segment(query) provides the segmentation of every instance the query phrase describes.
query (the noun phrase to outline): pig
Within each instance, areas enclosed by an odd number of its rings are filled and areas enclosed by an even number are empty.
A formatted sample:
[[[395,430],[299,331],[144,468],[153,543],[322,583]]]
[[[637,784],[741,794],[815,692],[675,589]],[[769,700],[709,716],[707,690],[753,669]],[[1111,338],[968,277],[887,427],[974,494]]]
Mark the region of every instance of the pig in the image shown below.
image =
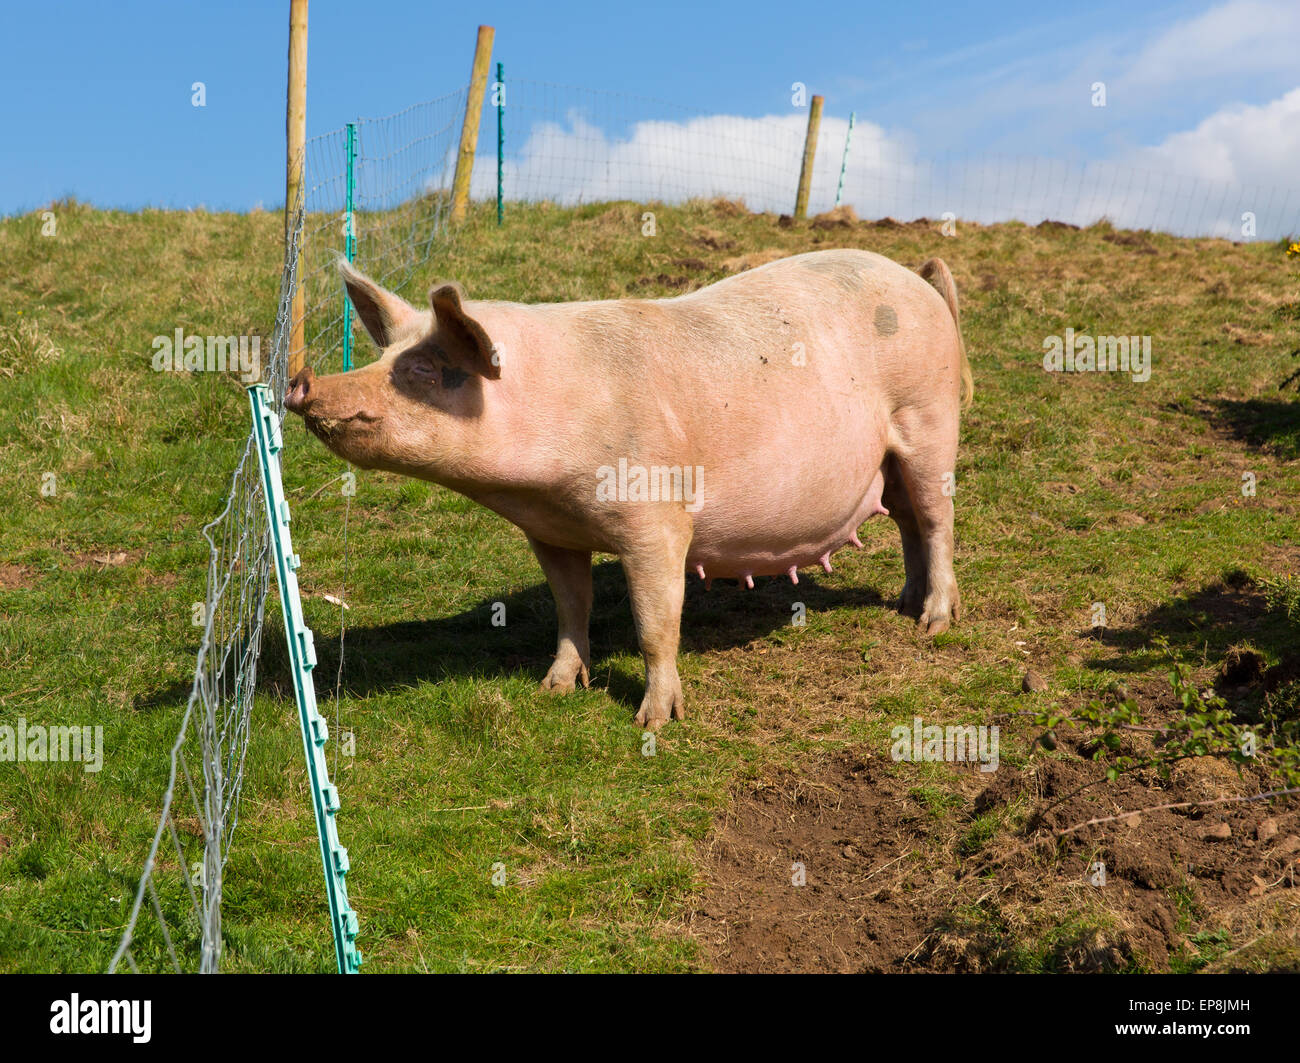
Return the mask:
[[[901,534],[905,579],[897,608],[930,636],[945,631],[962,611],[954,570],[954,474],[961,414],[975,391],[960,329],[956,286],[945,263],[931,258],[917,273],[868,250],[838,249],[786,257],[678,297],[538,304],[469,300],[458,283],[437,283],[421,310],[340,261],[346,292],[381,355],[351,372],[321,376],[305,368],[288,383],[285,404],[333,453],[361,468],[386,470],[441,484],[500,514],[523,531],[555,596],[559,640],[542,688],[565,693],[589,684],[593,551],[618,555],[625,574],[647,680],[636,724],[651,731],[685,713],[676,661],[687,572],[706,581],[725,577],[752,588],[755,576],[788,575],[818,563],[829,573],[833,552],[858,540],[859,525],[873,516],[889,516]]]

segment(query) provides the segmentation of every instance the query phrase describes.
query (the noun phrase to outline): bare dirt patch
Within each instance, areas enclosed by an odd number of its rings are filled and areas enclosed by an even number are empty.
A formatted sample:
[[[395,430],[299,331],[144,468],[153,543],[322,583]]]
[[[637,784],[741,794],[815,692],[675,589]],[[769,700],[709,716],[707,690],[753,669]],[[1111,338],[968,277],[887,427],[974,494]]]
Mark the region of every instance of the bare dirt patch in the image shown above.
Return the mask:
[[[826,229],[851,228],[859,225],[861,221],[852,206],[842,205],[817,215],[810,221],[810,227],[814,229]]]
[[[92,569],[96,571],[102,571],[136,562],[143,557],[143,550],[124,550],[110,547],[81,552],[71,553],[72,567],[79,569]]]
[[[717,230],[702,226],[694,230],[691,237],[693,243],[710,250],[727,250],[736,247],[736,240]]]
[[[33,586],[35,581],[34,576],[25,566],[0,562],[0,590],[15,590],[28,589]]]
[[[715,970],[734,972],[829,972],[1056,970],[1163,970],[1245,962],[1248,950],[1213,949],[1232,927],[1261,927],[1253,946],[1273,949],[1272,969],[1300,969],[1300,952],[1293,951],[1300,903],[1300,814],[1295,803],[1209,803],[1255,792],[1258,781],[1214,760],[1182,764],[1170,780],[1137,777],[1085,788],[1100,772],[1089,762],[1045,756],[1032,758],[1021,770],[1004,764],[993,774],[948,768],[951,806],[936,815],[918,781],[875,750],[843,749],[802,771],[783,770],[736,794],[732,807],[718,826],[704,863],[709,884],[691,924]],[[1055,832],[1096,817],[1184,801],[1189,807],[1149,811],[1058,837]],[[981,828],[1000,821],[1021,825],[981,845]],[[1106,865],[1105,885],[1095,885],[1098,864]],[[807,883],[791,883],[800,863]]]

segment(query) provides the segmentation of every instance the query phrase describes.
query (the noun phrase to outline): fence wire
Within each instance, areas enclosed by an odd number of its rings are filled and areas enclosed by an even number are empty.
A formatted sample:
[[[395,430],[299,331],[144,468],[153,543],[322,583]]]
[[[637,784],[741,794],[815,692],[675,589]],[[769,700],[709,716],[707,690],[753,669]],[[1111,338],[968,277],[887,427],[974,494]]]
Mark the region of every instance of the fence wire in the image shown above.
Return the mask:
[[[727,117],[640,96],[523,80],[506,82],[507,149],[502,170],[507,201],[548,201],[567,206],[613,200],[679,202],[694,198],[737,197],[756,209],[792,209],[807,119],[805,114],[760,118]],[[471,187],[475,198],[496,198],[496,159],[489,137],[481,135]],[[494,117],[485,111],[483,130],[495,130]]]
[[[738,117],[624,94],[523,80],[505,83],[507,144],[502,168],[505,201],[577,204],[618,200],[673,203],[716,196],[739,200],[752,210],[793,213],[807,124],[806,107],[763,117]],[[938,220],[950,213],[957,222],[1058,221],[1085,227],[1106,218],[1116,227],[1162,231],[1177,235],[1274,240],[1300,231],[1300,191],[1179,175],[1124,161],[1063,160],[1023,156],[927,157],[876,124],[860,120],[854,126],[845,169],[843,201],[865,219]],[[827,211],[834,203],[849,125],[847,116],[825,112],[820,123],[808,212]],[[481,134],[472,185],[476,200],[495,199],[497,164],[490,137]],[[492,107],[486,107],[482,129],[495,130]]]
[[[191,689],[170,754],[169,776],[160,814],[122,937],[110,961],[109,971],[217,972],[222,962],[222,886],[238,817],[272,561],[256,443],[250,431],[222,510],[202,531],[210,551],[203,632]],[[385,283],[400,288],[429,256],[446,227],[451,173],[465,94],[463,90],[383,118],[357,121],[356,200],[357,265]],[[306,363],[318,366],[338,356],[342,342],[342,286],[334,262],[344,248],[346,189],[345,129],[309,140],[305,150],[303,194],[286,227],[286,252],[274,327],[262,382],[270,385],[277,416],[281,417],[295,324],[304,330]]]
[[[385,117],[358,120],[354,195],[355,263],[377,282],[417,300],[417,293],[405,291],[417,267],[427,261],[438,238],[445,233],[459,132],[467,92],[462,89]],[[302,273],[305,298],[304,330],[308,364],[318,371],[340,369],[343,332],[343,295],[335,260],[344,251],[346,192],[346,130],[338,130],[308,141]]]
[[[204,606],[204,629],[191,690],[170,755],[169,777],[160,815],[126,927],[110,962],[110,973],[121,969],[213,973],[219,970],[222,949],[221,902],[225,868],[237,823],[272,559],[256,446],[250,434],[235,468],[224,509],[202,531],[209,548],[207,589]],[[289,243],[266,371],[279,414],[282,410],[296,271],[293,265],[302,230],[300,209],[286,230]],[[139,919],[146,898],[154,919]]]

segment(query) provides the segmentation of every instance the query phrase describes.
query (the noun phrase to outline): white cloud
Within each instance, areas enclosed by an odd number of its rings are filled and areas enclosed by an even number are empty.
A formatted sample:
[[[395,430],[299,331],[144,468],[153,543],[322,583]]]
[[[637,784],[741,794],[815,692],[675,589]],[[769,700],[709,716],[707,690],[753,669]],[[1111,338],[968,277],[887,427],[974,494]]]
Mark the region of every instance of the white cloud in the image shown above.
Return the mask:
[[[1112,30],[1098,34],[1096,17],[1065,26],[1048,40],[1037,36],[1032,47],[993,51],[987,63],[962,62],[948,77],[912,79],[892,100],[924,144],[967,151],[987,149],[1061,154],[1081,150],[1112,155],[1124,148],[1149,143],[1173,129],[1190,126],[1231,99],[1263,104],[1297,84],[1295,56],[1300,39],[1300,4],[1293,0],[1227,0],[1191,17],[1133,25],[1151,16],[1107,20]],[[1107,85],[1108,107],[1091,107],[1092,84],[1099,80]],[[932,60],[928,66],[949,65]]]
[[[1300,88],[1295,88],[1280,98],[1262,106],[1238,105],[1227,107],[1206,118],[1193,129],[1171,135],[1158,145],[1135,152],[1132,161],[1149,169],[1176,172],[1212,181],[1255,186],[1296,187],[1300,182]]]
[[[503,173],[507,199],[549,199],[566,204],[617,199],[679,201],[693,197],[723,196],[743,199],[753,209],[789,213],[793,209],[807,120],[806,113],[750,118],[722,115],[700,116],[679,122],[656,120],[635,123],[625,138],[615,139],[576,112],[569,112],[564,122],[543,122],[533,127],[518,155],[507,158]],[[861,183],[873,176],[895,180],[908,168],[905,149],[877,125],[861,122],[854,124],[847,184]],[[812,203],[828,206],[833,202],[847,127],[846,119],[828,116],[822,120],[812,193]],[[495,196],[495,160],[481,159],[474,173],[474,194],[485,198]]]
[[[1256,212],[1258,238],[1273,238],[1293,231],[1300,212],[1300,194],[1290,203],[1282,190],[1297,187],[1293,161],[1300,156],[1300,92],[1300,88],[1266,106],[1228,109],[1159,145],[1112,160],[1075,162],[1039,157],[979,157],[932,161],[920,157],[908,139],[868,122],[854,125],[842,198],[864,218],[939,219],[949,211],[959,220],[986,223],[1015,219],[1034,224],[1047,218],[1085,226],[1105,217],[1118,226],[1240,238],[1241,211]],[[721,115],[637,123],[620,139],[572,111],[564,122],[542,122],[532,129],[518,155],[505,161],[505,189],[507,200],[551,200],[564,204],[618,200],[679,202],[690,198],[720,196],[744,200],[751,209],[792,212],[806,126],[806,114],[745,118]],[[844,118],[823,118],[810,199],[810,213],[826,210],[834,203],[847,127]],[[477,199],[495,198],[496,159],[480,155],[472,188]]]
[[[1133,89],[1195,81],[1205,81],[1226,75],[1244,73],[1257,74],[1265,70],[1293,71],[1300,32],[1300,5],[1293,0],[1231,0],[1197,16],[1175,23],[1142,49],[1129,64],[1122,79]]]

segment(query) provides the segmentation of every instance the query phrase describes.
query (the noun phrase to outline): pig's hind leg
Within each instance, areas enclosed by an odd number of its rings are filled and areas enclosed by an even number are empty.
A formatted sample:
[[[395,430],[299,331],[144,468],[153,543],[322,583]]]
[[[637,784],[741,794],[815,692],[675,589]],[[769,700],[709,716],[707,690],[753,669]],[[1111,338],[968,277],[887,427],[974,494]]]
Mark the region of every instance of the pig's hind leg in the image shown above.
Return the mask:
[[[544,572],[556,603],[558,622],[558,639],[555,659],[540,687],[562,693],[574,692],[578,680],[584,688],[589,685],[590,650],[589,645],[589,620],[592,603],[592,553],[551,546],[529,536],[529,542]]]
[[[958,429],[955,403],[950,411],[942,402],[926,406],[905,408],[895,414],[890,433],[889,456],[886,462],[886,486],[883,499],[902,534],[906,579],[900,607],[905,614],[917,617],[919,627],[931,635],[945,631],[961,614],[961,602],[953,566],[954,544],[954,519],[953,496]]]
[[[925,544],[904,482],[901,468],[894,454],[887,454],[882,469],[885,481],[882,501],[900,532],[905,572],[905,583],[896,606],[903,615],[915,618],[921,616],[928,580],[928,569]]]

